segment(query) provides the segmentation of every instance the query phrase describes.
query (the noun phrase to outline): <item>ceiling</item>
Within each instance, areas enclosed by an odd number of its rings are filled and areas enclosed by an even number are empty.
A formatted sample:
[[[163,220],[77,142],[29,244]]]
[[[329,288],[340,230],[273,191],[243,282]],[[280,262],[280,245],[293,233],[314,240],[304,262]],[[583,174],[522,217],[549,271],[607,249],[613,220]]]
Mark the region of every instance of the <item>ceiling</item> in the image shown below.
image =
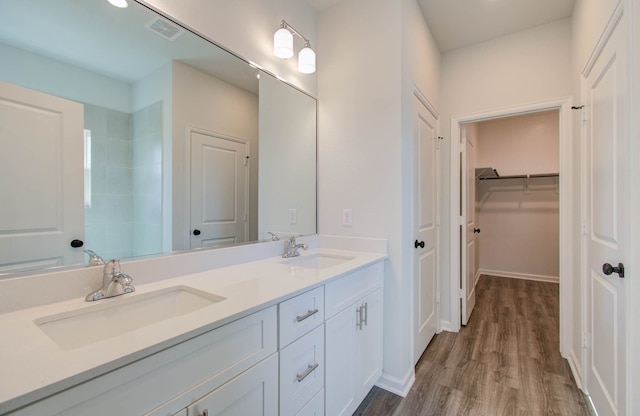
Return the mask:
[[[576,0],[416,0],[441,51],[446,52],[462,47],[471,45],[571,16]],[[325,10],[344,0],[307,0],[310,5],[319,11]]]
[[[130,2],[130,6],[124,9],[113,7],[105,1],[65,0],[13,0],[3,2],[0,18],[0,45],[7,45],[112,78],[127,83],[136,83],[158,69],[166,66],[173,60],[179,61],[252,92],[257,94],[258,84],[255,71],[243,61],[190,32],[180,31],[172,38],[168,38],[151,29],[160,15],[135,2]],[[179,27],[165,19],[160,19],[165,34]]]

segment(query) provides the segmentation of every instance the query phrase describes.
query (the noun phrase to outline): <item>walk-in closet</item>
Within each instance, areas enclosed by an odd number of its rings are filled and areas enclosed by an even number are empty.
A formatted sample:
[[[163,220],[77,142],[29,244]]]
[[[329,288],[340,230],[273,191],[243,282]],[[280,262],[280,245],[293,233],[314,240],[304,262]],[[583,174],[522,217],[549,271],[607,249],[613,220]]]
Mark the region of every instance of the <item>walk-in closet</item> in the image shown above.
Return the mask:
[[[468,203],[473,204],[474,218],[472,241],[474,249],[467,254],[473,257],[475,283],[481,274],[554,282],[559,282],[559,162],[559,112],[554,110],[495,119],[467,124],[466,129],[467,178],[474,174],[474,180],[468,180]]]

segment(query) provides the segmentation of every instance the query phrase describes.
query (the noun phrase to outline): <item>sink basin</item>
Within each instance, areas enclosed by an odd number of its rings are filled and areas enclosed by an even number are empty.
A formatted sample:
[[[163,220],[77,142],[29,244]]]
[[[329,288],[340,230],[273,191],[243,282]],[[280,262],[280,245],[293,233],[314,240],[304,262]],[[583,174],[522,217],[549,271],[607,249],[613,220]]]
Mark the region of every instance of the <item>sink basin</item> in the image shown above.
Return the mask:
[[[321,253],[315,253],[317,254],[304,255],[283,261],[283,263],[296,267],[315,269],[321,269],[337,265],[353,259],[353,257],[340,256]]]
[[[153,324],[186,314],[214,304],[221,301],[225,298],[184,286],[176,286],[128,298],[126,296],[112,299],[101,300],[96,304],[89,307],[36,319],[34,323],[60,347],[65,350],[75,349]]]

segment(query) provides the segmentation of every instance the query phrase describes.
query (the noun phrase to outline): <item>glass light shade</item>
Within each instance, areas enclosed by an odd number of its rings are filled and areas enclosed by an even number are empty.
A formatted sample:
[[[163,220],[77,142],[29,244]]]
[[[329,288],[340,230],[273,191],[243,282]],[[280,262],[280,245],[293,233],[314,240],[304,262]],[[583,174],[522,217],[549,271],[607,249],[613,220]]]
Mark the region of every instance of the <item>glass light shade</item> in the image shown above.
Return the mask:
[[[129,7],[128,6],[127,0],[108,0],[109,3],[116,7],[123,8]]]
[[[274,55],[279,58],[286,59],[293,57],[293,36],[291,32],[284,28],[281,28],[275,32],[274,37]]]
[[[299,52],[298,59],[298,69],[300,73],[306,74],[310,74],[316,72],[316,55],[314,51],[309,47],[305,47]]]

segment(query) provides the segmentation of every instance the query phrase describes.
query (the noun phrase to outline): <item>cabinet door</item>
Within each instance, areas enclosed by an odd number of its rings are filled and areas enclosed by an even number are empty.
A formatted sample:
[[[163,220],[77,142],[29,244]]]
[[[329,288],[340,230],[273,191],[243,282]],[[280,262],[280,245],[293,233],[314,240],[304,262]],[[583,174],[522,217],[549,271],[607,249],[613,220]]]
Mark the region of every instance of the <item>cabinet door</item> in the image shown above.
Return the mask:
[[[356,347],[356,328],[358,313],[358,305],[354,304],[350,306],[330,319],[325,324],[326,333],[325,338],[325,364],[326,414],[334,416],[345,415],[351,415],[356,406],[356,392],[355,371],[356,359],[355,355]]]
[[[310,400],[295,416],[325,416],[325,411],[324,388],[321,391],[317,393],[315,397]]]
[[[357,362],[355,379],[357,384],[356,388],[358,400],[362,400],[373,386],[381,375],[382,371],[382,290],[377,290],[359,303],[362,310],[362,324],[357,326],[356,334],[356,358]]]
[[[187,416],[201,416],[205,414],[209,416],[261,415],[266,416],[277,416],[278,412],[278,362],[277,353],[273,355],[223,385],[188,407]]]

